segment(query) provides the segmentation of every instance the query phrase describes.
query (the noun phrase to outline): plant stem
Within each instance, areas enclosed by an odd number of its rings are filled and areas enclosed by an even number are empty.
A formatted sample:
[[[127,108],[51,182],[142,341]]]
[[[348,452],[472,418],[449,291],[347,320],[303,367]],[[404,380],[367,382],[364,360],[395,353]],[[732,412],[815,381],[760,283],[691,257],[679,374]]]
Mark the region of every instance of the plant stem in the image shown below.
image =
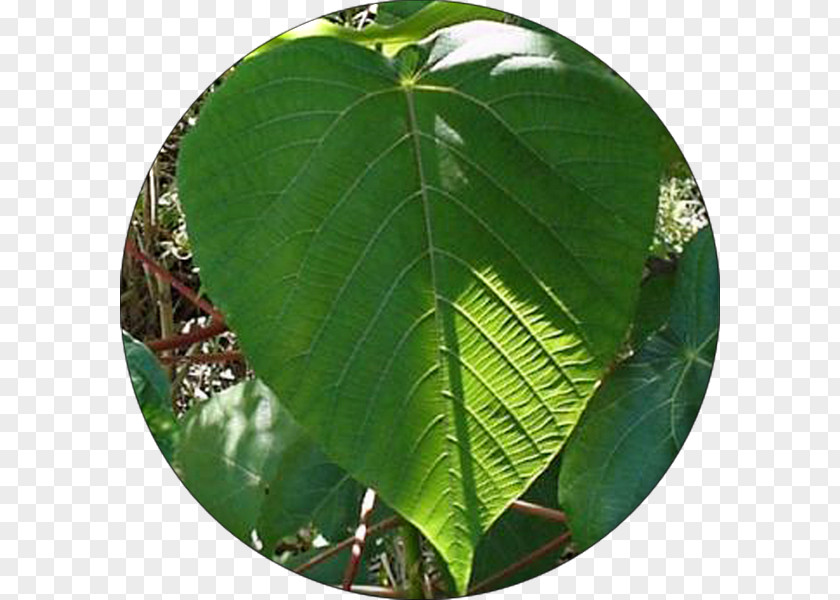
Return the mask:
[[[216,320],[223,321],[223,317],[219,311],[211,304],[205,300],[198,297],[196,293],[178,279],[163,267],[158,264],[151,258],[136,246],[129,237],[126,242],[125,249],[126,253],[138,260],[150,271],[156,275],[159,279],[168,283],[177,290],[186,299],[199,308],[206,312]]]
[[[368,522],[375,505],[376,493],[373,489],[368,488],[363,497],[360,512],[359,524],[355,533],[353,546],[351,550],[351,555],[344,574],[342,588],[348,591],[350,590],[357,573],[366,541],[368,530]]]
[[[200,328],[196,331],[163,339],[151,341],[146,344],[153,352],[189,346],[200,341],[211,338],[228,330],[227,326],[222,320],[221,322],[213,320],[209,325]]]
[[[566,516],[563,512],[536,504],[521,500],[516,500],[509,506],[513,510],[525,514],[530,514],[548,520],[562,523],[566,522]]]
[[[334,556],[347,547],[353,544],[355,540],[355,536],[350,536],[337,544],[329,548],[295,569],[296,573],[300,574],[328,559]],[[370,527],[368,533],[370,535],[396,527],[401,521],[400,517],[394,516],[386,519]]]
[[[352,585],[349,591],[360,594],[391,598],[400,598],[402,597],[397,590],[391,588],[385,587],[366,585]]]
[[[408,523],[404,523],[401,530],[404,549],[405,563],[405,598],[410,599],[424,599],[423,586],[422,557],[420,543],[420,535],[417,529],[412,525]]]
[[[244,360],[244,355],[238,351],[229,351],[225,352],[211,353],[176,356],[164,356],[159,358],[163,364],[185,363],[192,364],[208,364],[215,363],[238,362]]]

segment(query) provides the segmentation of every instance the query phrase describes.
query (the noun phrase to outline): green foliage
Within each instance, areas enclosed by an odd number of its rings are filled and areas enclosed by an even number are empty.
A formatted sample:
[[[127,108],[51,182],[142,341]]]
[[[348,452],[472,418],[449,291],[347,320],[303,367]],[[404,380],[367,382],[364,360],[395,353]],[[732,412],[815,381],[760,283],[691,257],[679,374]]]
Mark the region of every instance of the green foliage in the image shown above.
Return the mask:
[[[421,530],[445,559],[461,594],[467,588],[475,546],[512,500],[523,493],[558,453],[626,334],[634,311],[644,261],[652,236],[662,158],[658,150],[667,134],[643,100],[606,68],[566,40],[507,25],[477,22],[442,30],[420,47],[409,75],[401,71],[401,62],[347,41],[323,37],[293,40],[268,50],[237,68],[204,108],[198,125],[185,139],[180,158],[180,192],[203,282],[228,317],[257,373],[331,458]],[[242,423],[232,441],[214,451],[232,464],[224,503],[216,491],[206,499],[240,533],[262,504],[260,494],[285,447],[274,420],[251,421],[236,401],[228,409],[205,407],[194,417],[196,442],[182,457],[200,461],[218,436],[232,437],[229,422]],[[279,416],[279,403],[261,392],[259,401]],[[398,25],[427,16],[432,4]],[[221,487],[200,476],[193,485]]]
[[[394,18],[390,19],[386,16],[384,20],[360,29],[337,24],[327,19],[313,20],[274,38],[247,56],[246,61],[292,41],[312,37],[329,37],[350,42],[379,50],[388,56],[392,56],[406,46],[417,42],[445,27],[476,20],[495,21],[502,21],[506,19],[505,13],[489,8],[466,3],[428,2],[417,11],[412,7],[394,7],[397,12],[390,13]],[[385,5],[385,14],[389,14],[389,9]],[[398,18],[401,13],[406,18]]]
[[[642,284],[636,313],[633,323],[630,342],[631,348],[637,349],[646,341],[648,337],[666,324],[671,304],[671,299],[676,279],[675,271],[653,274]]]
[[[254,535],[262,542],[264,551],[270,556],[281,537],[295,534],[300,527],[311,526],[337,536],[356,522],[360,485],[347,480],[345,473],[329,463],[309,441],[269,388],[256,379],[232,387],[191,409],[184,420],[183,437],[175,457],[175,467],[186,486],[201,504],[226,528],[242,540],[251,543]]]
[[[135,339],[127,332],[123,330],[122,335],[125,354],[133,389],[141,406],[154,406],[162,408],[171,407],[171,392],[169,379],[156,357],[143,343]]]
[[[385,26],[392,25],[413,15],[433,2],[425,0],[395,0],[397,1],[382,2],[378,4],[376,22]]]
[[[127,332],[123,330],[122,337],[131,382],[142,412],[152,435],[166,459],[171,462],[179,434],[178,424],[172,411],[170,382],[168,376],[152,352],[141,342],[135,339]]]
[[[195,497],[225,528],[238,537],[250,543],[262,504],[269,492],[273,476],[279,469],[284,449],[291,445],[302,435],[268,388],[255,379],[228,389],[193,407],[184,418],[183,438],[175,457],[175,467],[184,483]]]
[[[582,550],[594,544],[624,520],[646,497],[664,474],[681,448],[697,415],[711,375],[719,327],[719,280],[717,260],[711,231],[706,227],[696,235],[680,260],[667,326],[650,337],[636,354],[617,368],[595,395],[565,449],[559,480],[559,502],[567,512],[576,545]]]
[[[327,459],[321,450],[305,436],[286,449],[283,462],[290,467],[279,469],[262,506],[257,524],[260,537],[265,544],[265,551],[270,554],[281,538],[295,533],[300,528],[314,523],[318,533],[331,541],[339,541],[348,536],[358,520],[360,500],[365,490],[342,469]]]
[[[520,560],[564,533],[567,528],[561,523],[549,521],[536,516],[508,510],[494,524],[482,539],[476,550],[472,580],[472,586],[480,583]],[[560,461],[558,456],[523,495],[522,499],[542,506],[553,507],[557,504],[557,486]],[[491,587],[481,590],[486,592],[511,586],[526,581],[547,571],[558,564],[558,553],[553,553],[531,563],[526,567],[498,581]]]

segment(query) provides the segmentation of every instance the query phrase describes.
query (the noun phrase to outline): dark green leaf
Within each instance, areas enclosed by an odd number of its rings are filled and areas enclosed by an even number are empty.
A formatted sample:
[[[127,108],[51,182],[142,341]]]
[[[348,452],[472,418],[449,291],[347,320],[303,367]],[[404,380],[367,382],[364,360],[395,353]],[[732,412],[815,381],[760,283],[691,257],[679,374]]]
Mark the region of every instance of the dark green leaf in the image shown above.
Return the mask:
[[[331,541],[339,541],[349,535],[358,522],[361,499],[365,489],[340,468],[326,458],[322,451],[307,438],[303,437],[285,450],[283,460],[284,467],[280,469],[266,497],[259,517],[258,530],[267,552],[271,552],[281,538],[293,534],[301,527],[313,524],[319,533]]]
[[[377,11],[377,23],[388,26],[392,25],[412,15],[433,2],[427,0],[396,0],[398,1],[383,2],[379,3]]]
[[[227,316],[257,372],[332,459],[420,529],[445,558],[461,594],[467,587],[475,545],[513,499],[523,493],[557,454],[626,333],[633,313],[645,256],[652,237],[661,162],[658,143],[665,130],[643,100],[612,73],[566,40],[496,23],[475,22],[443,30],[425,44],[412,73],[378,53],[331,37],[290,41],[238,67],[203,109],[199,124],[185,140],[180,157],[181,195],[203,280]]]
[[[498,573],[563,534],[567,530],[563,524],[546,520],[536,516],[525,514],[509,509],[503,514],[482,539],[476,550],[472,580],[473,586]],[[557,508],[557,485],[560,462],[560,456],[531,486],[522,499],[545,507]],[[499,580],[491,587],[483,588],[481,592],[488,592],[520,583],[538,576],[557,566],[563,551],[561,547],[555,552],[531,563],[526,567],[503,579]]]
[[[333,464],[312,444],[268,387],[256,379],[232,387],[191,409],[184,420],[184,435],[176,456],[176,468],[186,486],[201,504],[225,527],[238,537],[251,544],[253,530],[263,544],[263,551],[270,556],[281,538],[295,534],[299,528],[311,525],[330,539],[339,539],[358,521],[359,499],[364,489]]]
[[[717,340],[719,320],[719,281],[717,261],[711,230],[707,227],[696,235],[680,259],[669,319],[666,327],[651,337],[636,354],[619,366],[591,401],[566,447],[559,480],[559,499],[569,518],[574,540],[580,550],[591,546],[623,521],[647,496],[668,469],[685,440],[700,408],[711,374]]]
[[[140,405],[141,411],[154,438],[166,460],[171,462],[179,437],[179,427],[172,409],[170,382],[168,376],[150,349],[123,330],[122,335],[126,358],[133,389]]]
[[[654,274],[642,284],[635,317],[632,326],[630,343],[632,348],[637,349],[655,332],[662,328],[667,321],[671,305],[671,298],[676,278],[676,273],[674,271]]]
[[[180,437],[180,428],[170,408],[163,408],[156,405],[148,404],[141,407],[142,413],[146,421],[150,431],[160,450],[168,462],[172,462]]]

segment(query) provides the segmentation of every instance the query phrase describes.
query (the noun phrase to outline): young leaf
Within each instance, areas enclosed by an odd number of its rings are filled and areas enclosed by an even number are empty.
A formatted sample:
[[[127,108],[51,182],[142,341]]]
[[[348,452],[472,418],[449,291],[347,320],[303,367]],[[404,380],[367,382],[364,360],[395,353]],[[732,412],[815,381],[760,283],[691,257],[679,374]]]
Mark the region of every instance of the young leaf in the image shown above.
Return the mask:
[[[401,64],[366,48],[331,38],[305,38],[278,47],[238,67],[204,107],[199,123],[184,141],[180,156],[180,190],[202,279],[226,315],[256,371],[332,459],[417,527],[446,559],[460,594],[467,588],[475,545],[513,499],[522,494],[557,454],[628,329],[653,228],[661,163],[658,151],[665,130],[641,98],[611,72],[567,40],[497,23],[474,22],[442,30],[425,44],[414,71],[401,74]]]
[[[681,257],[667,326],[649,338],[637,353],[618,367],[590,402],[578,426],[565,447],[559,479],[559,500],[568,515],[573,538],[580,551],[591,546],[617,526],[643,501],[667,470],[681,448],[697,415],[711,375],[719,326],[719,279],[717,261],[711,230],[706,227],[696,235]]]

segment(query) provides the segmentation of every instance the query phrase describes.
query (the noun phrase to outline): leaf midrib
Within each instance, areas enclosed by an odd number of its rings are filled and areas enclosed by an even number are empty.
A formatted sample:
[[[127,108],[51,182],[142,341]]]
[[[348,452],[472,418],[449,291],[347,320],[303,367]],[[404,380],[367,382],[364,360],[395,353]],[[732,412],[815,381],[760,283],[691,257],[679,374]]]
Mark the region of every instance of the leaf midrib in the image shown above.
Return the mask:
[[[408,117],[408,134],[412,138],[414,153],[424,217],[424,226],[426,234],[427,250],[430,269],[430,283],[433,295],[434,320],[438,345],[437,350],[437,376],[441,379],[440,394],[445,403],[446,393],[450,386],[449,382],[449,375],[443,365],[444,361],[445,339],[443,334],[444,330],[441,318],[440,298],[435,261],[436,250],[433,236],[428,189],[422,156],[422,150],[420,142],[421,135],[418,124],[413,89],[409,86],[405,86],[404,90],[406,101]],[[445,445],[441,456],[448,464],[447,472],[449,479],[449,484],[445,490],[445,496],[452,497],[455,487],[453,479],[457,472],[453,467],[453,462],[449,449],[450,430],[452,426],[448,410],[442,412],[444,428],[447,432]],[[452,502],[453,509],[459,504]]]

